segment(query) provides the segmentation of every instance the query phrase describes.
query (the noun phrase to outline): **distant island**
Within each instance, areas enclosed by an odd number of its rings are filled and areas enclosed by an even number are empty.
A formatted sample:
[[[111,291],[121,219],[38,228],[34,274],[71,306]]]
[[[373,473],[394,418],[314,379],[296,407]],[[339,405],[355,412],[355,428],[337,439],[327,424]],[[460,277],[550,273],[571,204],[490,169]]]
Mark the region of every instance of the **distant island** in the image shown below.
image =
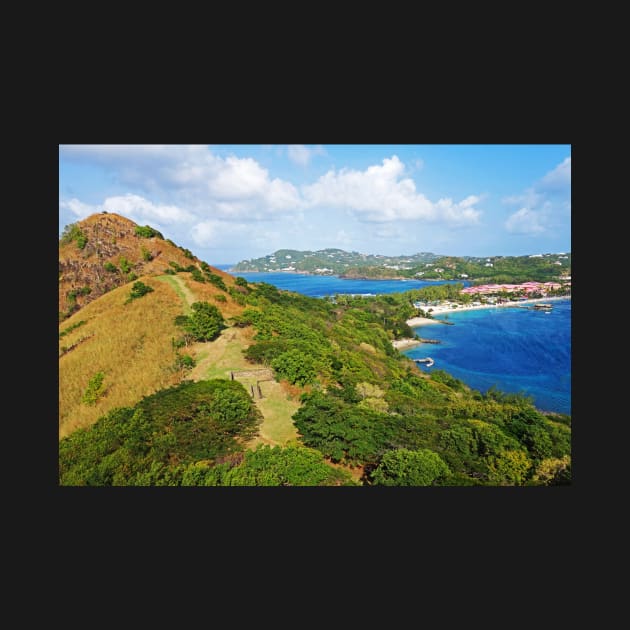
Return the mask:
[[[259,258],[240,261],[229,271],[234,272],[297,272],[321,275],[337,275],[342,278],[448,280],[464,280],[480,282],[510,282],[571,280],[571,252],[566,252],[517,256],[461,257],[440,255],[429,252],[422,252],[411,255],[389,256],[346,251],[334,248],[315,251],[283,249]]]

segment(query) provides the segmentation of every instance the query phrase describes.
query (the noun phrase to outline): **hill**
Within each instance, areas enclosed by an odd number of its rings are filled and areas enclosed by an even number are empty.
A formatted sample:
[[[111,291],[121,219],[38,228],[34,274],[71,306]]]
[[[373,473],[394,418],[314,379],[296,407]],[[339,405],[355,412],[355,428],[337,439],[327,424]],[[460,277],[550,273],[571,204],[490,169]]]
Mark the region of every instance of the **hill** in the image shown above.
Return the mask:
[[[141,226],[121,215],[105,212],[92,215],[81,221],[66,227],[59,243],[59,316],[62,321],[105,293],[143,276],[162,275],[168,270],[200,265],[201,261],[188,250],[177,245],[149,226]],[[212,267],[211,272],[229,282],[232,276]]]
[[[413,310],[411,292],[366,298],[315,299],[222,273],[156,234],[116,215],[96,215],[70,228],[59,249],[75,248],[64,258],[85,263],[72,271],[85,273],[92,289],[59,326],[59,448],[61,485],[544,485],[570,483],[571,418],[541,412],[526,397],[491,391],[483,395],[441,370],[426,374],[391,345],[394,339],[411,334],[405,320]],[[119,285],[102,284],[99,262],[117,260]],[[142,247],[152,238],[157,256],[144,261]],[[125,233],[104,244],[103,227]],[[122,270],[120,258],[136,262],[133,270]],[[127,249],[111,253],[109,246],[118,246],[122,238]],[[94,252],[83,258],[91,238]]]
[[[305,272],[320,275],[338,275],[344,278],[391,279],[455,280],[464,279],[479,282],[496,282],[555,281],[571,276],[571,253],[551,253],[519,256],[463,257],[447,256],[424,252],[411,255],[391,256],[364,254],[336,249],[327,249],[315,251],[303,251],[282,249],[263,257],[241,261],[231,269],[236,272],[263,272],[282,271]]]

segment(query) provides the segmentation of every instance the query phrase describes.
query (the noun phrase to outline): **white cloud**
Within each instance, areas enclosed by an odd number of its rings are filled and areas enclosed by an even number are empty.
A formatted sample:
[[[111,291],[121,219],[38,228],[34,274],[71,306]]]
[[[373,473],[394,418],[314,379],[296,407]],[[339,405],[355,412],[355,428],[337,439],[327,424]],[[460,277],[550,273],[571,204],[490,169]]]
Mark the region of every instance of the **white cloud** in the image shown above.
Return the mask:
[[[557,166],[543,177],[541,179],[537,186],[538,189],[542,191],[564,191],[570,188],[571,180],[571,157],[567,157]]]
[[[474,206],[480,199],[471,195],[461,202],[455,203],[450,199],[440,199],[437,203],[433,203],[422,194],[417,192],[414,181],[409,178],[402,178],[404,171],[404,165],[395,154],[390,158],[385,158],[381,165],[370,166],[364,172],[344,168],[339,171],[330,170],[315,182],[302,188],[303,196],[310,206],[325,206],[350,209],[360,221],[383,222],[398,220],[416,220],[443,221],[456,225],[476,224],[481,214]]]
[[[525,207],[523,207],[511,215],[505,223],[505,227],[509,232],[519,234],[539,234],[545,231],[545,227],[540,223],[543,219],[541,213],[537,212]]]
[[[540,234],[548,232],[560,225],[570,217],[571,157],[567,157],[563,161],[520,194],[504,197],[503,202],[509,204],[519,204],[521,208],[509,216],[504,225],[509,232],[520,234]]]
[[[327,155],[325,150],[320,144],[310,149],[304,145],[296,144],[287,146],[287,154],[290,160],[297,164],[304,166],[308,165],[313,156],[318,155]]]
[[[163,224],[189,221],[193,219],[191,214],[175,206],[169,205],[154,204],[141,196],[130,194],[125,195],[109,197],[104,200],[103,204],[97,205],[86,204],[75,198],[60,203],[60,207],[68,209],[80,218],[84,218],[92,214],[105,211],[113,213],[117,213],[129,218],[135,218],[141,220],[153,220]]]
[[[194,242],[200,247],[223,246],[227,240],[244,237],[248,231],[251,231],[251,227],[246,224],[233,222],[229,222],[211,219],[196,224],[191,231],[191,236]]]
[[[78,217],[82,219],[85,218],[94,213],[99,212],[98,207],[88,204],[86,204],[75,198],[65,201],[60,201],[60,207],[69,210]]]

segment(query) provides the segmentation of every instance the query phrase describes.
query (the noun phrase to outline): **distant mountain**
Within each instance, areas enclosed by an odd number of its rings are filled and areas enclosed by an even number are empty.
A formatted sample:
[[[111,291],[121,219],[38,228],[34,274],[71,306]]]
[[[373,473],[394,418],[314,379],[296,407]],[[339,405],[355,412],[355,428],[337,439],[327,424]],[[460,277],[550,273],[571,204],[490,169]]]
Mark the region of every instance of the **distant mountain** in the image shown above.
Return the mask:
[[[411,255],[391,256],[368,254],[363,254],[355,251],[349,252],[334,247],[321,250],[313,251],[303,251],[287,249],[281,249],[264,257],[241,261],[233,267],[232,271],[241,272],[299,271],[320,274],[345,274],[351,269],[371,267],[377,267],[384,270],[391,270],[391,276],[401,270],[410,269],[420,264],[436,260],[439,256],[432,253],[424,252]]]
[[[433,280],[464,280],[480,282],[495,282],[556,281],[571,277],[571,253],[549,253],[518,256],[462,257],[439,255],[427,251],[411,255],[389,256],[357,253],[332,248],[316,251],[305,251],[282,249],[263,257],[239,262],[231,271],[236,272],[303,272],[321,275],[337,275],[344,278],[367,278],[374,279],[395,278]]]

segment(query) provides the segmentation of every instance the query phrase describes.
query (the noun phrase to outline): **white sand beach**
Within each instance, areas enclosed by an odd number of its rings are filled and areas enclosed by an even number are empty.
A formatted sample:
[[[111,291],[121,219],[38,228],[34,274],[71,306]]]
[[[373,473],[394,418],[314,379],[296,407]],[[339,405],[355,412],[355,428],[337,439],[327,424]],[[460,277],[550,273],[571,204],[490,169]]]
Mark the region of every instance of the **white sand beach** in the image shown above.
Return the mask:
[[[484,304],[478,306],[468,305],[461,305],[455,309],[451,304],[429,307],[433,309],[431,313],[433,316],[443,314],[473,310],[492,309],[506,307],[513,307],[526,306],[537,303],[544,303],[561,300],[571,299],[571,296],[560,296],[558,297],[551,297],[531,299],[515,302],[508,302],[494,305]],[[428,324],[441,323],[433,319],[418,317],[407,319],[406,323],[413,328]]]
[[[404,349],[417,346],[422,343],[419,339],[406,338],[401,339],[392,341],[392,344],[395,349]]]

